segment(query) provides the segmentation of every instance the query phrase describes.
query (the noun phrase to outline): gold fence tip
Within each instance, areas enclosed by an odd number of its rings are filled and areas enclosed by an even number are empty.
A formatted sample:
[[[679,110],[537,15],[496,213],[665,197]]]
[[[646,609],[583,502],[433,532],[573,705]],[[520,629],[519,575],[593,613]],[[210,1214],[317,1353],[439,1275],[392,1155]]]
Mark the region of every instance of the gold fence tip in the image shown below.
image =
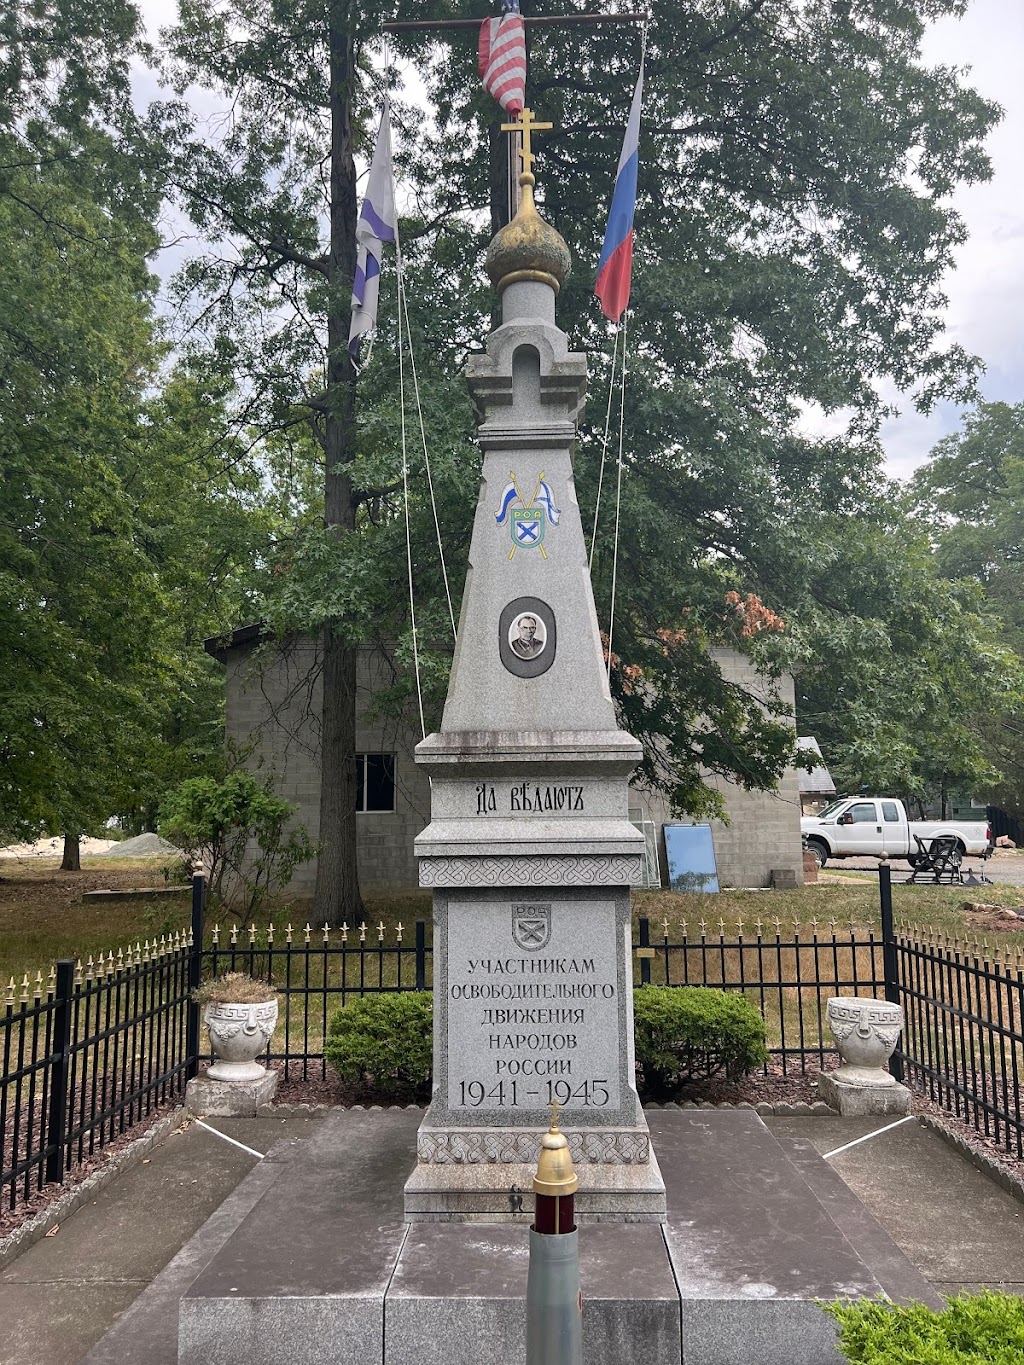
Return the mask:
[[[686,919],[682,919],[680,922],[682,931],[683,938],[686,939],[688,935],[688,923]]]
[[[384,927],[382,919],[378,924],[377,928],[378,936],[378,941],[383,943],[384,937]]]
[[[663,937],[666,941],[668,939],[669,923],[668,917],[663,917],[662,922]]]
[[[361,922],[359,927],[360,933],[360,942],[365,942],[366,936],[366,927],[365,921]]]
[[[305,938],[305,942],[308,944],[311,940],[311,926],[307,920],[304,931]]]
[[[286,927],[286,943],[291,944],[293,939],[293,927],[290,921]]]
[[[737,936],[742,939],[744,932],[744,923],[741,917],[740,919],[737,920]]]
[[[403,941],[403,926],[400,920],[396,926],[396,939],[399,944]]]
[[[324,944],[328,944],[329,940],[330,925],[326,920],[322,928],[322,936]]]
[[[43,979],[41,970],[37,970],[34,991],[34,999],[37,1001],[41,1000],[44,992],[43,985]]]
[[[232,923],[230,934],[230,942],[233,946],[237,944],[238,932],[238,926]]]
[[[249,938],[250,946],[254,946],[256,942],[256,929],[254,925],[249,925]]]
[[[340,931],[341,933],[341,941],[343,944],[348,942],[349,927],[347,921],[343,921]]]
[[[724,938],[725,934],[725,927],[724,920],[721,916],[718,921],[719,935],[720,938]]]
[[[702,936],[706,936],[707,926],[707,921],[702,917],[699,923],[700,932]]]
[[[29,973],[25,972],[21,986],[21,999],[23,1003],[27,1003],[30,987]]]
[[[268,945],[273,943],[274,935],[274,927],[272,922],[268,923],[267,938]]]
[[[16,991],[16,985],[14,976],[11,975],[7,991],[7,997],[5,1003],[9,1005],[13,1005]]]
[[[763,923],[759,915],[755,923],[755,928],[757,937],[761,937],[763,928]]]

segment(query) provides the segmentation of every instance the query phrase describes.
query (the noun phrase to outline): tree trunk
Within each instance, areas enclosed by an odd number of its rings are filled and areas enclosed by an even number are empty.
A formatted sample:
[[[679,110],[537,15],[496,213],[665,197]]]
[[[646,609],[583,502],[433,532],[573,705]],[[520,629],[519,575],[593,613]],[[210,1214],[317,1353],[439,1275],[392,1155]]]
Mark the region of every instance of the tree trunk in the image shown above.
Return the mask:
[[[81,871],[80,854],[80,834],[65,831],[63,856],[61,866],[61,871]]]
[[[355,524],[355,503],[349,470],[354,454],[355,414],[355,373],[347,350],[352,280],[354,276],[357,187],[352,145],[352,104],[355,76],[355,51],[347,3],[332,0],[330,11],[331,188],[328,315],[327,410],[324,426],[325,484],[325,524],[339,536],[351,533]],[[338,637],[335,621],[327,621],[322,631],[322,687],[320,844],[313,909],[320,922],[336,923],[363,915],[356,860],[356,650]]]

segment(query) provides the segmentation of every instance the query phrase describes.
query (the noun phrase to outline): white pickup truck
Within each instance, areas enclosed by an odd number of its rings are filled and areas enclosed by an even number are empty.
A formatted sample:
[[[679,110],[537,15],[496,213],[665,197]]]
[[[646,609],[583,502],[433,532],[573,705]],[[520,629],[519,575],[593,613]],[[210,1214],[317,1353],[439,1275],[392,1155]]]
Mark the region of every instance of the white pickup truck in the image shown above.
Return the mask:
[[[991,829],[986,821],[910,821],[903,803],[896,798],[857,797],[835,800],[817,815],[801,818],[801,830],[808,849],[814,853],[820,868],[829,860],[868,856],[886,859],[905,858],[913,868],[918,862],[918,850],[915,834],[926,841],[940,835],[951,835],[956,838],[961,854],[988,857],[992,847]]]

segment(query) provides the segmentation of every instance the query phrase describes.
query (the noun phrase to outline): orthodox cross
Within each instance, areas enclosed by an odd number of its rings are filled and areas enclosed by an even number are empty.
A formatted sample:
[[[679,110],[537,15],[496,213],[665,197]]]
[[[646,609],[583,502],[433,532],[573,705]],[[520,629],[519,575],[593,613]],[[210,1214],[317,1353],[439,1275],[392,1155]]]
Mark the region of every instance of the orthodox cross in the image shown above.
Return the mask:
[[[521,134],[521,141],[518,150],[523,172],[532,175],[532,167],[536,157],[531,148],[531,132],[536,131],[544,131],[553,129],[553,124],[549,122],[538,122],[529,107],[523,107],[519,120],[501,124],[501,131]]]
[[[649,15],[645,13],[632,12],[611,15],[593,14],[582,14],[555,16],[522,16],[524,25],[529,28],[592,26],[601,24],[648,23]],[[444,33],[450,30],[471,29],[478,32],[486,16],[478,18],[425,21],[394,21],[381,24],[382,31],[393,33],[420,31]],[[523,123],[502,126],[502,130],[510,134],[509,177],[509,217],[514,214],[519,202],[518,178],[514,166],[514,151],[522,156],[527,147],[519,148],[514,140],[523,130]],[[523,158],[523,170],[532,173],[532,154],[529,163]],[[533,122],[532,128],[551,127]],[[523,118],[529,111],[524,109]]]

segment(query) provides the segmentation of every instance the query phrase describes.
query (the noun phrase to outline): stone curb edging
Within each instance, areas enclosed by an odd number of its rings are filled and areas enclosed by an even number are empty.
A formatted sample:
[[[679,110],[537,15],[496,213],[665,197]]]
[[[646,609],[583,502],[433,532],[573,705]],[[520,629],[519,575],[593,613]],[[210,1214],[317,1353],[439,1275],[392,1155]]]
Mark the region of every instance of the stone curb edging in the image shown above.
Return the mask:
[[[124,1171],[139,1163],[151,1149],[182,1124],[188,1114],[184,1106],[177,1106],[173,1111],[156,1121],[148,1131],[111,1157],[103,1168],[92,1173],[78,1185],[61,1195],[34,1217],[0,1240],[0,1269],[4,1268],[36,1242],[42,1239],[52,1227],[64,1221],[83,1204]]]
[[[996,1158],[978,1150],[958,1133],[951,1129],[940,1119],[932,1115],[918,1114],[919,1121],[965,1158],[977,1169],[990,1178],[1006,1192],[1024,1204],[1024,1179],[1005,1166]]]
[[[762,1102],[755,1104],[748,1102],[724,1102],[717,1104],[707,1101],[682,1101],[661,1104],[651,1103],[643,1105],[644,1110],[714,1110],[721,1111],[736,1110],[753,1111],[762,1116],[784,1117],[789,1116],[808,1116],[839,1117],[838,1112],[821,1100],[813,1103],[801,1102]]]

